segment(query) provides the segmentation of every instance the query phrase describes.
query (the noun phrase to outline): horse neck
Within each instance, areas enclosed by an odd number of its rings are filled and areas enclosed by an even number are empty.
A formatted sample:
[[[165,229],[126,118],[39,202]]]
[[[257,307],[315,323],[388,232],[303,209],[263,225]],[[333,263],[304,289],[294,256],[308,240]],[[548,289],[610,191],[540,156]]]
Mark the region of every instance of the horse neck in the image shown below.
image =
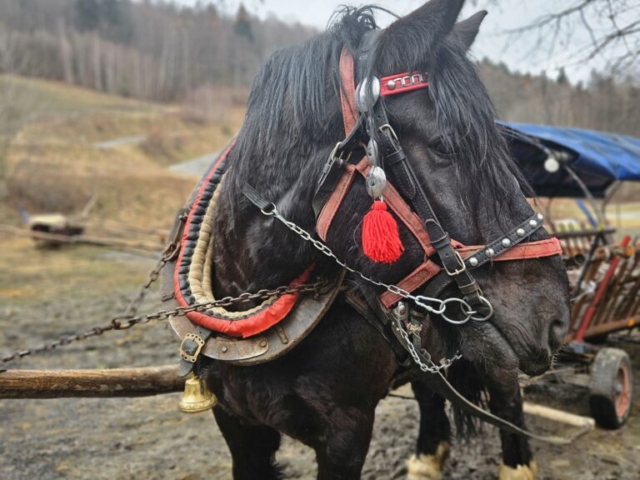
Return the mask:
[[[235,295],[244,292],[287,285],[316,261],[317,256],[310,245],[278,221],[263,214],[243,196],[239,187],[246,181],[266,197],[276,203],[283,216],[299,225],[310,233],[314,232],[315,222],[311,204],[314,188],[315,168],[310,163],[315,159],[303,159],[291,160],[296,157],[289,152],[289,156],[269,155],[269,158],[253,158],[249,163],[237,169],[232,167],[221,186],[222,190],[213,223],[214,245],[214,291],[215,295]]]

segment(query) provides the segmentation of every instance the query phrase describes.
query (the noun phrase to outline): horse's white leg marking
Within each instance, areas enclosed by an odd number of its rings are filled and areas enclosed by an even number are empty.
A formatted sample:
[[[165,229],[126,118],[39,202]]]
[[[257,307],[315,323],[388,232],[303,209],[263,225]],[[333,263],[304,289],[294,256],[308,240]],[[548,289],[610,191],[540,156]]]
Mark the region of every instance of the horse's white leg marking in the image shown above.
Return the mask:
[[[532,461],[528,466],[522,465],[518,465],[516,469],[505,465],[501,462],[499,470],[499,480],[537,480],[538,476],[538,467],[536,462]]]
[[[408,471],[407,480],[441,480],[445,462],[448,459],[450,451],[450,444],[447,442],[440,442],[435,455],[427,455],[423,454],[411,456],[407,463]]]

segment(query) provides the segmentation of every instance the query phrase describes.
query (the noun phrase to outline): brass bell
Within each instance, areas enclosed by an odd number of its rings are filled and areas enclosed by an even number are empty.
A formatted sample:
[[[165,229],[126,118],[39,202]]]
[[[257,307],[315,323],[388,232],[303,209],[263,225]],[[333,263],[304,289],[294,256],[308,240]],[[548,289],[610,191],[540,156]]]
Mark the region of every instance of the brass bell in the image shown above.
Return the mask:
[[[200,379],[192,374],[185,382],[185,389],[182,397],[179,403],[179,409],[185,413],[199,413],[210,409],[217,405],[218,402],[216,396],[206,387],[205,383],[200,381]]]

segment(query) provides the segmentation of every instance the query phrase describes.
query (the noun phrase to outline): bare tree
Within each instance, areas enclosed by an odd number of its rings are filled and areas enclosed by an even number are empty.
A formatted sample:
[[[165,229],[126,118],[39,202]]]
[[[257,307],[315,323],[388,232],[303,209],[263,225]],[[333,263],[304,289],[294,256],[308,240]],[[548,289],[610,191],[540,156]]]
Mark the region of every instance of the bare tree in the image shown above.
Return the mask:
[[[625,72],[635,66],[640,56],[640,0],[572,0],[554,1],[546,0],[545,5],[549,7],[547,13],[521,26],[506,31],[511,37],[526,34],[536,35],[536,47],[547,47],[552,54],[561,45],[573,45],[568,52],[576,63],[582,63],[599,58],[603,59],[613,73]],[[485,6],[505,4],[505,0],[474,0],[475,5]],[[575,46],[576,34],[581,30],[586,32],[587,41]]]

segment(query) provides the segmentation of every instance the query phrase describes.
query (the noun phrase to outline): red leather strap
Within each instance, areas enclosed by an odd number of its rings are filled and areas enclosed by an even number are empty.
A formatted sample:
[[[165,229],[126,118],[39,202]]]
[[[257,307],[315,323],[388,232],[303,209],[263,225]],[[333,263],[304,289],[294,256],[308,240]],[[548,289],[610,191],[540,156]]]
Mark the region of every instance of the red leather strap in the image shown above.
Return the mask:
[[[329,229],[334,219],[337,212],[353,182],[355,175],[355,170],[347,170],[342,175],[336,187],[327,202],[322,209],[318,217],[316,226],[316,230],[320,238],[324,241],[326,241]]]
[[[412,91],[429,87],[429,84],[426,73],[414,72],[412,75],[407,72],[381,78],[381,96],[389,96]]]
[[[418,288],[426,283],[441,271],[441,267],[429,260],[423,263],[415,270],[397,284],[397,286],[409,292],[413,292]],[[379,297],[386,308],[390,308],[397,302],[402,299],[402,297],[390,291],[386,291]]]
[[[557,255],[562,253],[560,241],[554,237],[546,240],[529,242],[515,246],[501,255],[496,257],[492,261],[498,262],[520,260],[535,259]],[[401,288],[409,292],[414,291],[426,283],[441,271],[441,267],[436,264],[427,258],[427,260],[411,273],[397,284]],[[483,246],[463,246],[457,242],[456,249],[464,260],[486,247]],[[387,291],[380,296],[381,300],[386,308],[390,308],[402,298],[400,295]]]
[[[343,48],[340,59],[339,69],[341,81],[340,96],[345,132],[347,137],[357,123],[357,110],[355,104],[355,80],[354,61],[352,56],[346,48]]]
[[[548,239],[523,243],[512,247],[502,254],[494,258],[493,261],[505,261],[522,260],[542,258],[562,254],[562,250],[560,242],[557,238],[553,237]],[[464,246],[457,249],[464,260],[478,251],[486,247],[484,246]]]

